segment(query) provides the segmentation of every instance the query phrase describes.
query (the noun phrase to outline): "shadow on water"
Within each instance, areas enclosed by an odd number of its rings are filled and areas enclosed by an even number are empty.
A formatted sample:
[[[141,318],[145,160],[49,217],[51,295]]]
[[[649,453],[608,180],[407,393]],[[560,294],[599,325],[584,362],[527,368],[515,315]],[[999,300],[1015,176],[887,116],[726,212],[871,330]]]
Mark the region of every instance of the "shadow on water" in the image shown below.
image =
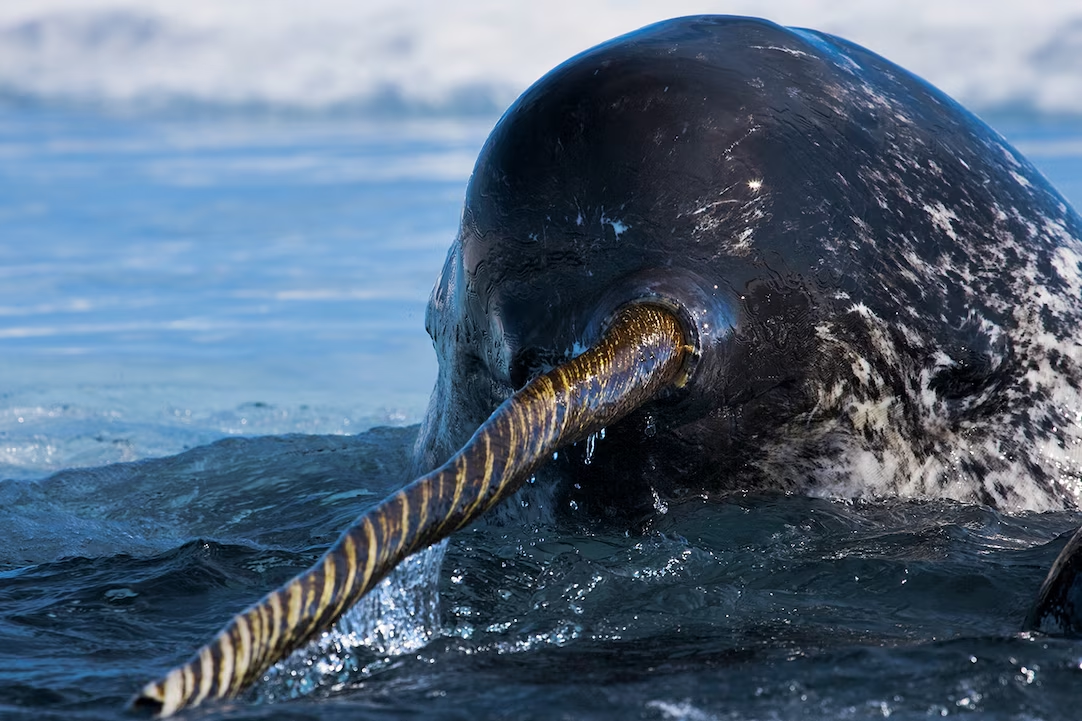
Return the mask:
[[[398,571],[334,631],[277,668],[242,701],[188,711],[191,718],[791,718],[938,717],[976,709],[996,718],[1062,716],[1081,672],[1082,645],[1016,632],[1046,571],[1080,517],[1078,513],[1003,515],[985,508],[948,502],[842,502],[786,496],[741,496],[671,505],[644,534],[547,507],[552,497],[543,478],[523,490],[502,513],[459,533],[446,546]],[[60,473],[44,480],[0,482],[0,520],[12,539],[0,549],[0,714],[14,718],[111,718],[139,684],[185,658],[236,612],[310,563],[356,515],[401,484],[416,429],[376,429],[356,437],[291,436],[225,440],[169,458]]]

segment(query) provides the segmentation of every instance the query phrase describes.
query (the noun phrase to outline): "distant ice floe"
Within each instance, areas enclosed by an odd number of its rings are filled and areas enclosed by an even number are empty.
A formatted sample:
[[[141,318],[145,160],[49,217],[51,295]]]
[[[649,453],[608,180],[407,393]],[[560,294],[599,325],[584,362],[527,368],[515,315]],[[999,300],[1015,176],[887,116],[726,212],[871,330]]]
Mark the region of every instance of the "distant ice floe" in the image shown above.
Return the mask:
[[[320,112],[353,108],[398,113],[460,114],[498,111],[547,70],[572,55],[603,40],[670,16],[708,12],[759,15],[786,25],[812,27],[852,39],[914,71],[974,109],[1082,116],[1082,5],[1075,0],[1041,0],[1040,4],[1000,0],[912,0],[890,4],[848,0],[732,0],[728,2],[673,0],[664,4],[613,0],[557,0],[534,4],[473,0],[451,3],[432,0],[232,0],[6,0],[0,7],[0,100],[9,103],[73,103],[140,108],[190,103],[211,108],[278,108]]]

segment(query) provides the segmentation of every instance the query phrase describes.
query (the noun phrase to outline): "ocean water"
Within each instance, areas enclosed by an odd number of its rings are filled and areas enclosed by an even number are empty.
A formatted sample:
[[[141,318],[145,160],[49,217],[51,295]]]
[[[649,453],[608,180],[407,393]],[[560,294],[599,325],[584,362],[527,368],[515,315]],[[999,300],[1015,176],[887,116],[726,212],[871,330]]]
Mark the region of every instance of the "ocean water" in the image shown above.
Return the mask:
[[[465,179],[492,120],[367,122],[362,119],[154,118],[107,117],[19,108],[0,115],[0,223],[3,229],[0,295],[0,370],[5,378],[0,473],[17,477],[37,476],[67,467],[164,455],[228,434],[357,432],[377,423],[416,422],[423,412],[436,366],[423,326],[424,303],[455,230]]]
[[[532,10],[515,17],[489,2],[465,3],[452,14],[421,2],[413,14],[391,14],[388,4],[313,2],[305,20],[286,4],[139,3],[51,1],[0,6],[0,530],[0,717],[19,719],[118,718],[134,690],[187,656],[236,612],[313,561],[354,517],[406,481],[406,460],[435,375],[435,360],[423,328],[425,301],[456,229],[466,177],[499,109],[539,73],[592,42],[660,17],[648,4],[574,3],[561,23]],[[1017,632],[1048,568],[1082,513],[1010,515],[949,502],[852,502],[761,495],[670,506],[645,533],[554,515],[541,481],[439,551],[394,575],[324,646],[296,656],[238,702],[187,711],[186,718],[834,719],[980,717],[1003,719],[1071,719],[1082,680],[1082,643]],[[780,2],[761,8],[780,20],[841,31],[924,73],[981,111],[1078,207],[1082,198],[1082,72],[1075,55],[1082,15],[1070,3],[1050,3],[1044,15],[999,2],[980,14],[915,2],[906,13]],[[465,28],[484,51],[454,56]]]

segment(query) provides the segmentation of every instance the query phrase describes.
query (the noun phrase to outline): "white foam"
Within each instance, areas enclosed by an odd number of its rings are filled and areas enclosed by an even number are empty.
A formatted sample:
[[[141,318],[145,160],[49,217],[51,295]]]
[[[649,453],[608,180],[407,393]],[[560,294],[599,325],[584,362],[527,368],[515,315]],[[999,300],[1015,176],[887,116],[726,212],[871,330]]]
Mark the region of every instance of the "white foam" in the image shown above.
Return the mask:
[[[476,0],[448,3],[431,0],[307,0],[303,3],[286,0],[185,0],[8,0],[0,6],[0,95],[46,102],[78,100],[105,103],[191,102],[227,105],[283,106],[316,110],[344,105],[395,106],[439,112],[502,108],[534,80],[566,58],[598,42],[670,16],[707,12],[759,15],[786,25],[811,27],[848,37],[918,73],[977,110],[1006,106],[1036,112],[1082,114],[1082,6],[1075,0],[1044,0],[1040,3],[920,0],[892,4],[842,0],[675,0],[664,5],[603,0],[560,0],[531,4]]]
[[[369,676],[386,668],[393,659],[417,651],[427,645],[440,630],[439,597],[438,586],[440,567],[448,544],[444,540],[409,557],[396,567],[364,597],[345,612],[333,627],[270,668],[252,694],[264,702],[303,696],[323,687],[336,688],[350,681]]]

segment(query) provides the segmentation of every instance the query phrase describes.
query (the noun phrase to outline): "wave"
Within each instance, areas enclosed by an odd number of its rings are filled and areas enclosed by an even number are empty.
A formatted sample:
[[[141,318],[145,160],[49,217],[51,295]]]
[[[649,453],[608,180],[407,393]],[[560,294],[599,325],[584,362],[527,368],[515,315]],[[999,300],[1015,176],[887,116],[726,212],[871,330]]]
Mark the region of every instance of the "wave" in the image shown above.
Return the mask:
[[[434,1],[352,0],[236,0],[228,4],[208,0],[10,0],[0,7],[0,106],[72,104],[135,109],[184,106],[234,110],[459,115],[498,112],[542,74],[566,58],[605,39],[670,16],[708,12],[759,15],[786,25],[812,27],[847,37],[907,67],[979,112],[1007,111],[1043,115],[1082,115],[1082,7],[1074,0],[1044,0],[1038,10],[1024,2],[966,0],[946,5],[938,0],[915,0],[902,4],[868,3],[857,0],[676,0],[664,5],[614,0],[555,0],[542,4],[506,4],[491,0]]]

